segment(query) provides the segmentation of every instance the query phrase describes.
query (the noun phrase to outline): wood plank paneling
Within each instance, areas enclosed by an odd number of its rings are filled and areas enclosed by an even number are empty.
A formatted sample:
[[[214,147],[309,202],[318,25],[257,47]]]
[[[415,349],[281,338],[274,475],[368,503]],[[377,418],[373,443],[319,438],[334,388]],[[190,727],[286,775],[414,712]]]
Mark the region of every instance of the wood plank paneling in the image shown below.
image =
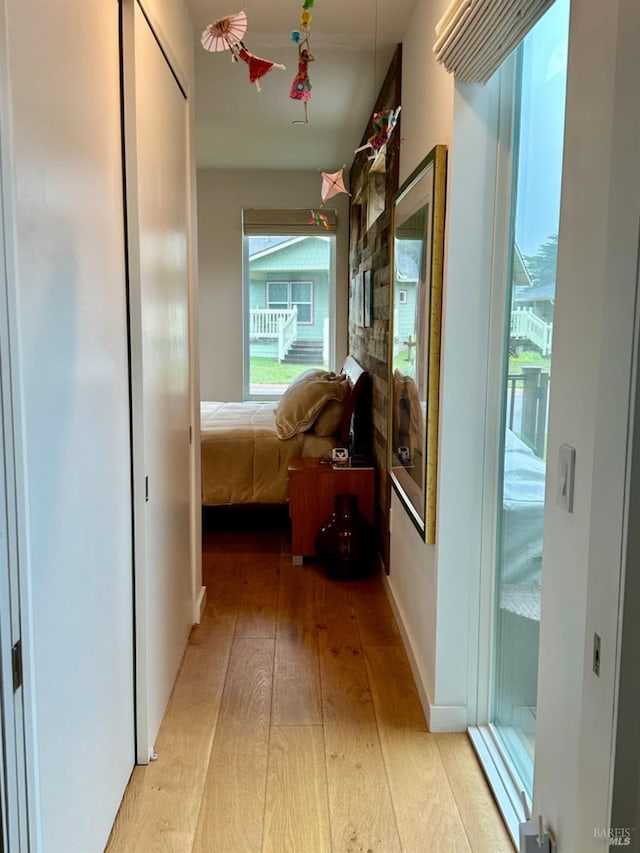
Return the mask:
[[[193,848],[198,853],[259,853],[262,845],[274,650],[273,639],[236,639],[233,645],[201,806],[197,832]]]
[[[315,580],[314,567],[292,567],[290,555],[283,555],[281,559],[279,600],[275,655],[274,690],[272,712],[272,725],[314,725],[322,723],[322,713],[318,648],[318,633],[315,600]]]
[[[307,853],[326,853],[331,850],[331,840],[326,781],[324,740],[322,726],[288,726],[272,728],[270,742],[264,844],[262,853],[282,853],[286,851],[303,851]]]

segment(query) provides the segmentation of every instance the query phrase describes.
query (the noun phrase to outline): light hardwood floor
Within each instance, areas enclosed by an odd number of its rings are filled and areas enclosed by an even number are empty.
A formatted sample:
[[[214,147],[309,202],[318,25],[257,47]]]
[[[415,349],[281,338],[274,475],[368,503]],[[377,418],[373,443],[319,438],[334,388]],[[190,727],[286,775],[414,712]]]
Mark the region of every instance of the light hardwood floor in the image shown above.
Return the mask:
[[[513,853],[513,849],[466,734],[429,734],[412,675],[380,578],[348,583],[330,582],[316,565],[293,566],[286,533],[205,533],[202,565],[209,598],[203,623],[193,631],[156,745],[158,761],[134,770],[107,847],[107,853],[303,853],[454,853]]]

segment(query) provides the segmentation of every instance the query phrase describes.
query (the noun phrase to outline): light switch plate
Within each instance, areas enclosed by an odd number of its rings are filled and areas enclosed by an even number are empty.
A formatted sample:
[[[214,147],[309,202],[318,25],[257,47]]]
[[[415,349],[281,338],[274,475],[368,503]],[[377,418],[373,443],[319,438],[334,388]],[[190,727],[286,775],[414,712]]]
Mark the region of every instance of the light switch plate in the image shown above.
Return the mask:
[[[561,444],[559,450],[558,474],[557,491],[557,502],[560,507],[570,513],[573,513],[574,493],[575,465],[576,453],[575,448],[566,444]]]

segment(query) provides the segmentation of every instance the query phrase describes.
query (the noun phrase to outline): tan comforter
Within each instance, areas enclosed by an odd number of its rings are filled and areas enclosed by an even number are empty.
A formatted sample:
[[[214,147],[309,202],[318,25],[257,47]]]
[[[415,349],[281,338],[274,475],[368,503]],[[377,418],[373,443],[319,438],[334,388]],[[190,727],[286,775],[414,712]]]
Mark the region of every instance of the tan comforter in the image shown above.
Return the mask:
[[[205,505],[272,503],[286,503],[288,494],[288,464],[294,457],[309,456],[320,456],[337,444],[334,439],[315,436],[311,433],[303,433],[286,440],[280,440],[275,432],[274,402],[265,403],[249,402],[239,403],[201,402],[202,501]]]

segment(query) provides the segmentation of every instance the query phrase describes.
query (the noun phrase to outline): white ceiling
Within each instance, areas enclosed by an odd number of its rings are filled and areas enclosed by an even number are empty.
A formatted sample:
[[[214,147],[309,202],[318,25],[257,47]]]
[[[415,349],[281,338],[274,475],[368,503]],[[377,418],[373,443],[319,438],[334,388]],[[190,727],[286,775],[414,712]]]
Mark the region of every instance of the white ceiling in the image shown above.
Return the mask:
[[[397,42],[402,40],[417,0],[315,0],[309,40],[316,60],[308,66],[313,91],[309,106],[309,125],[292,124],[303,117],[303,104],[287,97],[297,70],[297,49],[290,37],[291,30],[298,29],[302,0],[236,0],[204,0],[186,0],[195,28],[196,50],[196,110],[198,166],[226,168],[314,169],[333,170],[352,162],[354,149],[359,143]],[[228,53],[209,53],[200,46],[200,35],[208,23],[242,9],[248,14],[248,27],[244,41],[249,52],[287,66],[286,72],[275,68],[263,80],[261,93],[249,82],[247,65],[232,62]]]

